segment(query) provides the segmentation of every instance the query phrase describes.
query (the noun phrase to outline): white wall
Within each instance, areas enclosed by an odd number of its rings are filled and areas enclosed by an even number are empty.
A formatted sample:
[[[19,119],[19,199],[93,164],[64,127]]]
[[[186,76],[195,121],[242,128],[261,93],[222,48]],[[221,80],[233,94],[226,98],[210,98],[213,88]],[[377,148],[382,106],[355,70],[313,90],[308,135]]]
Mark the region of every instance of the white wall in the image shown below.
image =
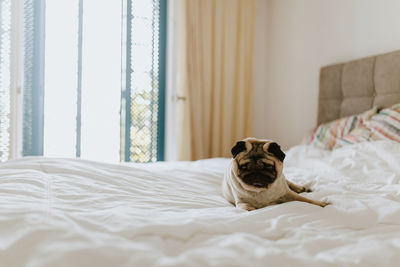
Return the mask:
[[[299,143],[312,127],[316,124],[319,74],[319,68],[323,66],[400,49],[400,1],[394,0],[258,0],[257,15],[257,36],[259,42],[256,46],[255,109],[255,136],[277,140],[286,148]]]

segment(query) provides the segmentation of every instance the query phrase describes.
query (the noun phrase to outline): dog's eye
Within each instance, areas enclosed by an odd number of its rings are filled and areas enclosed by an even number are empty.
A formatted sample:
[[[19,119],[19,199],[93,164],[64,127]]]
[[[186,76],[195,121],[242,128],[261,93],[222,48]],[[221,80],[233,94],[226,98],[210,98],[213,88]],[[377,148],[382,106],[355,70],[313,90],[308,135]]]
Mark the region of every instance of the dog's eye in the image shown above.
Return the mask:
[[[264,169],[269,170],[273,170],[274,166],[273,168],[273,165],[270,165],[266,163],[263,163]]]
[[[242,170],[247,170],[248,168],[247,164],[243,164],[245,165],[241,165],[240,168]]]

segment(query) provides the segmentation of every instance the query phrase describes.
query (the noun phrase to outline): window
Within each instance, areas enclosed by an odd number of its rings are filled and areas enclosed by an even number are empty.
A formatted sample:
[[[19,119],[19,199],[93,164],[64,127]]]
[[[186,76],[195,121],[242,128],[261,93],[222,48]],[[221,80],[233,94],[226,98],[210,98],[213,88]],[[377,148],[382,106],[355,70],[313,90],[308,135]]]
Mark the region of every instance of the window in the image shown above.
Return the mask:
[[[147,0],[137,1],[127,0],[124,17],[125,22],[126,51],[124,68],[123,112],[122,135],[121,157],[126,161],[131,161],[147,162],[159,160],[163,160],[164,144],[164,116],[165,84],[165,65],[166,1],[155,1]]]
[[[75,157],[112,162],[121,161],[145,162],[163,160],[164,131],[166,0],[126,0],[120,1],[74,0],[66,1],[44,0],[25,0],[25,37],[24,140],[24,155],[38,155],[62,157]]]
[[[0,0],[0,161],[5,161],[9,158],[10,146],[10,88],[11,48],[11,0]]]

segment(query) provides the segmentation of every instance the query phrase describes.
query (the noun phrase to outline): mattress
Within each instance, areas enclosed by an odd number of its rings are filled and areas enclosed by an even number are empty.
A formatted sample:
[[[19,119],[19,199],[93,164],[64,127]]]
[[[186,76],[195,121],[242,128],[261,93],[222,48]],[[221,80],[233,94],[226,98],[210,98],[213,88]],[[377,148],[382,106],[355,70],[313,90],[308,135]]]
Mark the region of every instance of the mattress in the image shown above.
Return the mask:
[[[224,171],[230,159],[216,158],[191,162],[164,162],[149,164],[108,164],[84,160],[35,157],[24,158],[0,164],[0,266],[282,266],[395,266],[400,260],[400,144],[387,141],[378,141],[347,146],[333,151],[326,151],[303,145],[294,147],[287,152],[284,168],[285,176],[292,181],[312,188],[314,192],[302,194],[310,198],[329,201],[333,204],[324,208],[301,202],[290,202],[249,212],[232,207],[221,195],[221,183]]]

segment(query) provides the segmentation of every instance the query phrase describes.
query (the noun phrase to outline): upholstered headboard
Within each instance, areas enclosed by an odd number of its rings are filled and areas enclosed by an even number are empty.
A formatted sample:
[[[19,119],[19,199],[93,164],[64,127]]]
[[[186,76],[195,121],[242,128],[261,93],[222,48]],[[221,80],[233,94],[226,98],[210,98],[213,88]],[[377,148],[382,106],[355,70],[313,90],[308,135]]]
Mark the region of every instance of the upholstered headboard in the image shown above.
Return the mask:
[[[321,68],[320,75],[319,101],[318,112],[318,124],[336,119],[342,117],[363,112],[375,106],[380,107],[387,107],[400,102],[400,50],[376,56],[369,57],[345,63],[328,66]]]

